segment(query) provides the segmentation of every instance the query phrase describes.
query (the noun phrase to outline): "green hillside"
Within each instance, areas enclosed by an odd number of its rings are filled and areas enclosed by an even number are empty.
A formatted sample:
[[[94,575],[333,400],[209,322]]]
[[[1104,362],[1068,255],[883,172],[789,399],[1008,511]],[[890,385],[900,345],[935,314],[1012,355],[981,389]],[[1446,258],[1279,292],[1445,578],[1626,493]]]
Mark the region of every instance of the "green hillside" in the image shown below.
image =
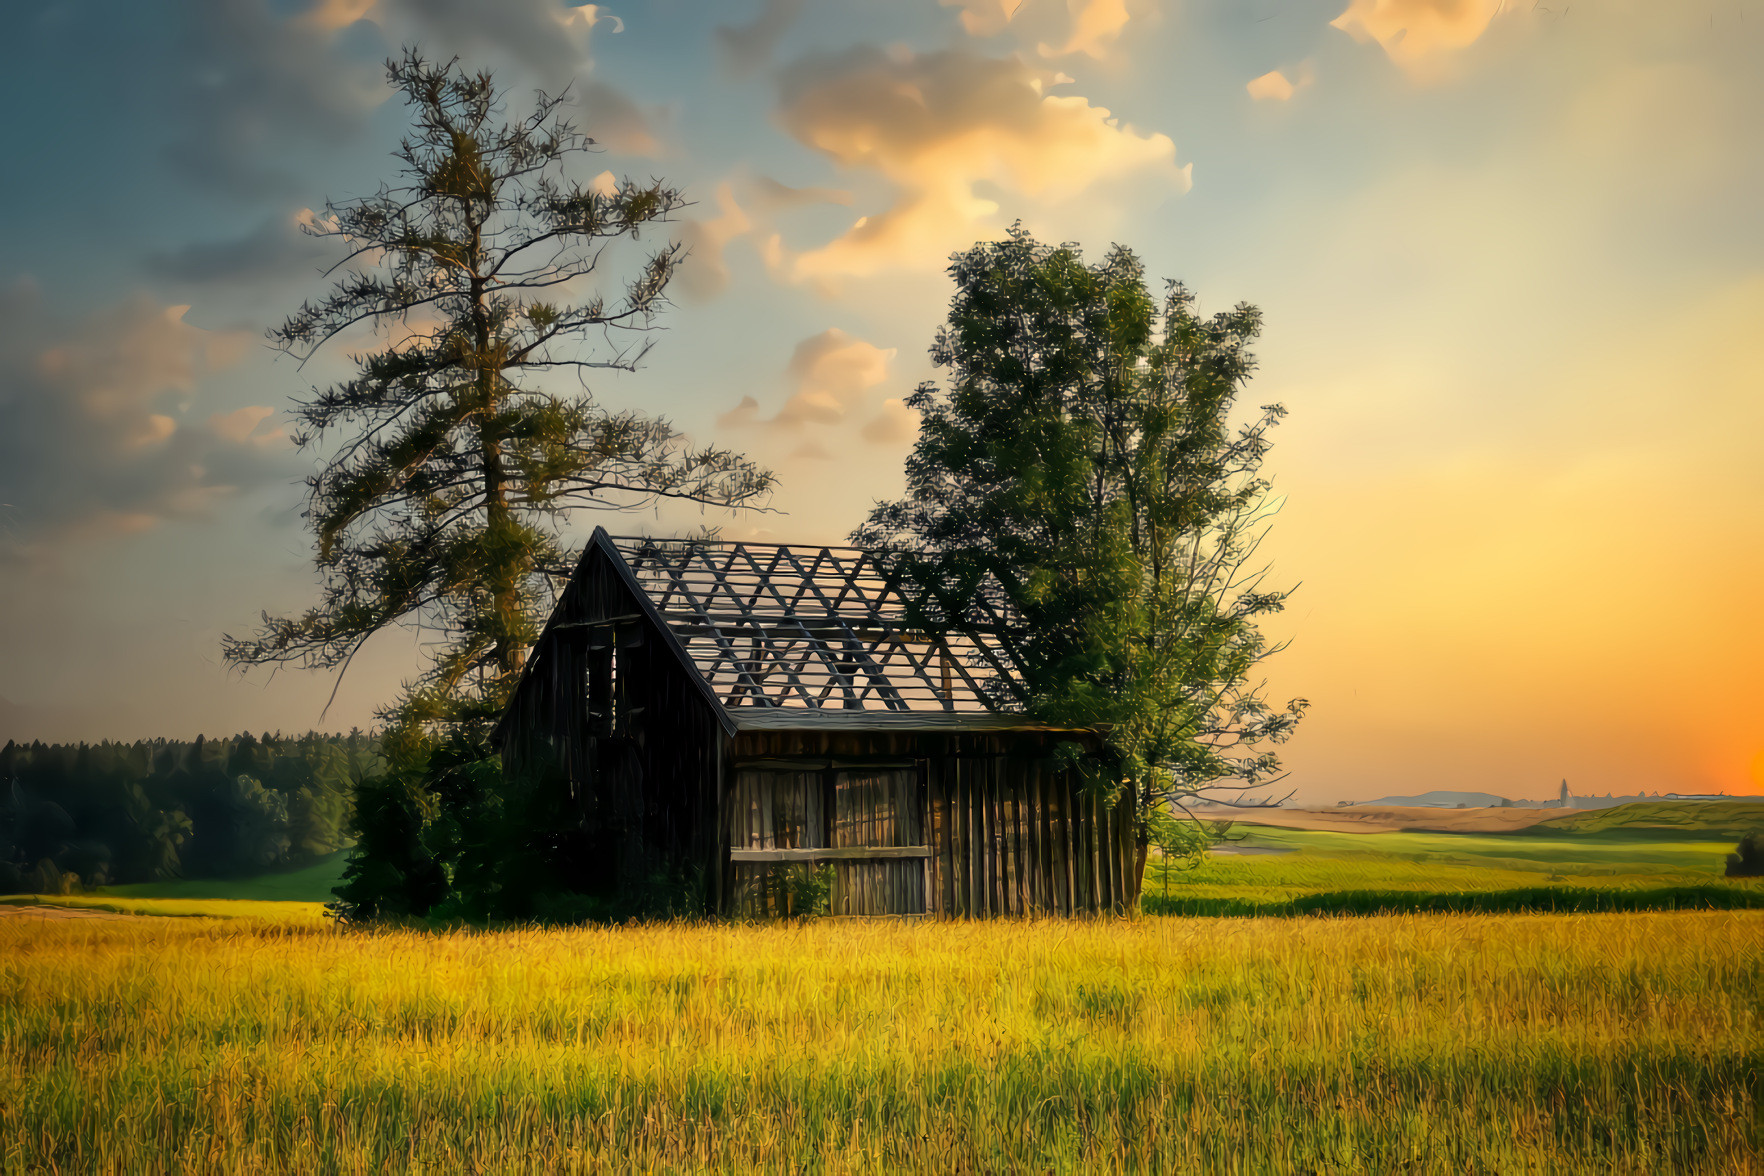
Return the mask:
[[[298,902],[323,902],[332,898],[331,891],[340,879],[348,855],[348,851],[339,851],[307,867],[290,872],[267,874],[245,879],[213,879],[175,880],[114,886],[100,889],[96,894],[121,898],[198,900],[217,899]]]
[[[1612,833],[1626,831],[1670,831],[1692,836],[1703,836],[1735,839],[1748,832],[1764,830],[1764,802],[1730,801],[1649,801],[1575,813],[1524,831],[1525,836],[1540,834],[1551,837],[1575,834]]]
[[[1764,881],[1724,878],[1725,859],[1738,837],[1731,815],[1703,812],[1685,816],[1680,807],[1700,807],[1691,805],[1630,805],[1629,809],[1664,809],[1681,823],[1645,824],[1617,809],[1583,814],[1604,824],[1568,826],[1568,819],[1505,834],[1414,832],[1368,833],[1244,827],[1231,849],[1248,852],[1208,855],[1201,862],[1150,863],[1144,889],[1147,910],[1187,914],[1301,913],[1305,911],[1438,910],[1583,910],[1764,905]],[[1764,821],[1764,807],[1721,806]]]

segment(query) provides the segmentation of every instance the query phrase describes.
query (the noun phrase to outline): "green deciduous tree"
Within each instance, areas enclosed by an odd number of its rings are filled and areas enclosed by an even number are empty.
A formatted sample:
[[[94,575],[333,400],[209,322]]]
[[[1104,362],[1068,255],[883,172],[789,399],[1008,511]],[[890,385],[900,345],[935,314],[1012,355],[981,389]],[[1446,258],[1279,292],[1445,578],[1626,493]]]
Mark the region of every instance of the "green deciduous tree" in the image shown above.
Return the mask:
[[[682,206],[681,193],[659,181],[598,187],[567,176],[566,165],[594,144],[560,115],[564,98],[539,94],[529,114],[511,120],[490,75],[426,61],[409,51],[387,65],[390,82],[412,109],[414,126],[397,151],[401,179],[370,197],[330,204],[309,231],[347,246],[333,290],[269,333],[275,345],[303,360],[348,332],[378,331],[379,345],[359,354],[354,375],[299,402],[300,444],[328,454],[310,485],[308,513],[324,584],[321,604],[298,617],[271,618],[253,638],[225,641],[232,663],[344,668],[369,637],[394,623],[414,624],[441,637],[439,655],[383,717],[390,720],[389,755],[441,728],[480,727],[500,711],[542,621],[549,590],[541,569],[563,562],[551,524],[570,505],[634,507],[665,497],[724,507],[750,503],[771,485],[771,475],[727,449],[689,447],[663,417],[601,409],[584,390],[567,396],[543,384],[599,368],[634,369],[645,351],[681,246],[664,243],[638,262],[621,288],[608,293],[603,263]]]
[[[921,414],[921,433],[907,464],[907,496],[876,507],[855,541],[896,551],[917,594],[913,622],[933,631],[971,624],[997,627],[1016,682],[997,684],[997,703],[1058,725],[1096,728],[1100,749],[1063,748],[1092,787],[1132,796],[1142,849],[1179,836],[1159,825],[1181,818],[1196,797],[1233,798],[1280,778],[1280,763],[1268,745],[1285,740],[1307,705],[1300,699],[1277,708],[1264,702],[1256,668],[1272,651],[1257,622],[1282,607],[1287,592],[1269,589],[1254,556],[1269,513],[1269,486],[1259,471],[1282,407],[1268,404],[1244,424],[1232,424],[1237,398],[1254,365],[1249,346],[1260,330],[1260,313],[1247,305],[1203,319],[1186,288],[1172,283],[1161,306],[1147,290],[1142,265],[1118,245],[1098,264],[1086,264],[1075,246],[1048,247],[1016,227],[1008,237],[955,256],[950,272],[957,286],[949,316],[930,351],[934,364],[949,371],[948,387],[924,384],[907,403]]]

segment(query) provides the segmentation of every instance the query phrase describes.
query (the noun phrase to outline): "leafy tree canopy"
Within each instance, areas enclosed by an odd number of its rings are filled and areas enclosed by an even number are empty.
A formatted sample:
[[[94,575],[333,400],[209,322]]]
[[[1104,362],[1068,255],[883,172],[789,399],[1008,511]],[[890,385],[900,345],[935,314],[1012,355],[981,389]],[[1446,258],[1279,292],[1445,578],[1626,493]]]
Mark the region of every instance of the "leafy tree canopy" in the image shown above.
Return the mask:
[[[1132,793],[1143,844],[1163,839],[1157,827],[1198,795],[1236,795],[1279,778],[1281,765],[1269,746],[1287,739],[1307,704],[1301,699],[1276,708],[1264,702],[1256,668],[1272,651],[1257,622],[1282,607],[1287,592],[1269,588],[1254,556],[1270,510],[1270,487],[1260,470],[1281,405],[1266,405],[1246,424],[1231,423],[1237,399],[1250,374],[1262,316],[1250,305],[1202,318],[1186,288],[1170,282],[1161,306],[1147,289],[1142,265],[1130,250],[1116,245],[1099,264],[1086,263],[1076,246],[1041,244],[1018,226],[1003,241],[981,244],[952,259],[956,293],[930,353],[948,385],[924,384],[908,402],[923,420],[901,500],[878,504],[854,541],[893,550],[918,593],[913,621],[933,632],[973,624],[998,631],[1015,680],[997,682],[995,702],[1060,726],[1094,728],[1101,734],[1100,750],[1065,749],[1093,787]]]

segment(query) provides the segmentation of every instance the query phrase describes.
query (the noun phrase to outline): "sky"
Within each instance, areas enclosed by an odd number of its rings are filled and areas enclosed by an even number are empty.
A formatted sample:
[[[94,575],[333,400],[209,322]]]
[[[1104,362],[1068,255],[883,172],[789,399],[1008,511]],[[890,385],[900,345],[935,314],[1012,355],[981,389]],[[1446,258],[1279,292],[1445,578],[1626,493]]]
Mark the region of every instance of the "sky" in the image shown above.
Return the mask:
[[[361,727],[423,663],[420,634],[377,636],[340,685],[325,674],[228,670],[219,641],[317,598],[300,483],[318,457],[289,443],[292,399],[346,371],[346,346],[301,367],[267,347],[263,332],[326,288],[327,246],[300,233],[326,202],[370,193],[386,178],[406,113],[384,84],[383,60],[407,44],[494,70],[517,113],[537,89],[570,91],[575,121],[601,145],[578,174],[668,179],[694,203],[669,229],[691,249],[646,366],[592,383],[598,401],[665,415],[691,437],[741,449],[779,471],[767,514],[577,517],[570,533],[720,525],[730,537],[837,543],[901,482],[916,423],[901,399],[936,373],[925,353],[949,303],[948,255],[1020,221],[1041,239],[1133,248],[1154,280],[1182,279],[1207,311],[1253,302],[1267,320],[1245,405],[1286,405],[1266,467],[1282,503],[1264,549],[1292,600],[1267,631],[1290,645],[1265,665],[1269,698],[1307,697],[1312,711],[1283,753],[1297,801],[1316,804],[1450,787],[1508,794],[1764,790],[1764,217],[1764,2],[1752,0],[1006,0],[660,0],[571,7],[553,0],[201,0],[133,4],[22,1],[0,16],[6,183],[0,198],[0,738],[90,739]]]

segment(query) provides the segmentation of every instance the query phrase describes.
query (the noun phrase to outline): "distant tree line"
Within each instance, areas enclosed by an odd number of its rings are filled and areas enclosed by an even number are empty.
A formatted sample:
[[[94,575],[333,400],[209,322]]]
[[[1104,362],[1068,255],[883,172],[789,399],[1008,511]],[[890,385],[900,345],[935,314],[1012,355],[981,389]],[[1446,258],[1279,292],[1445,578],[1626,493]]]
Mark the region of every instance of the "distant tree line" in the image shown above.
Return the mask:
[[[64,893],[96,886],[180,878],[237,877],[306,865],[350,845],[350,803],[355,782],[382,769],[376,739],[355,730],[347,735],[241,734],[232,738],[67,744],[8,744],[0,752],[0,893]]]

